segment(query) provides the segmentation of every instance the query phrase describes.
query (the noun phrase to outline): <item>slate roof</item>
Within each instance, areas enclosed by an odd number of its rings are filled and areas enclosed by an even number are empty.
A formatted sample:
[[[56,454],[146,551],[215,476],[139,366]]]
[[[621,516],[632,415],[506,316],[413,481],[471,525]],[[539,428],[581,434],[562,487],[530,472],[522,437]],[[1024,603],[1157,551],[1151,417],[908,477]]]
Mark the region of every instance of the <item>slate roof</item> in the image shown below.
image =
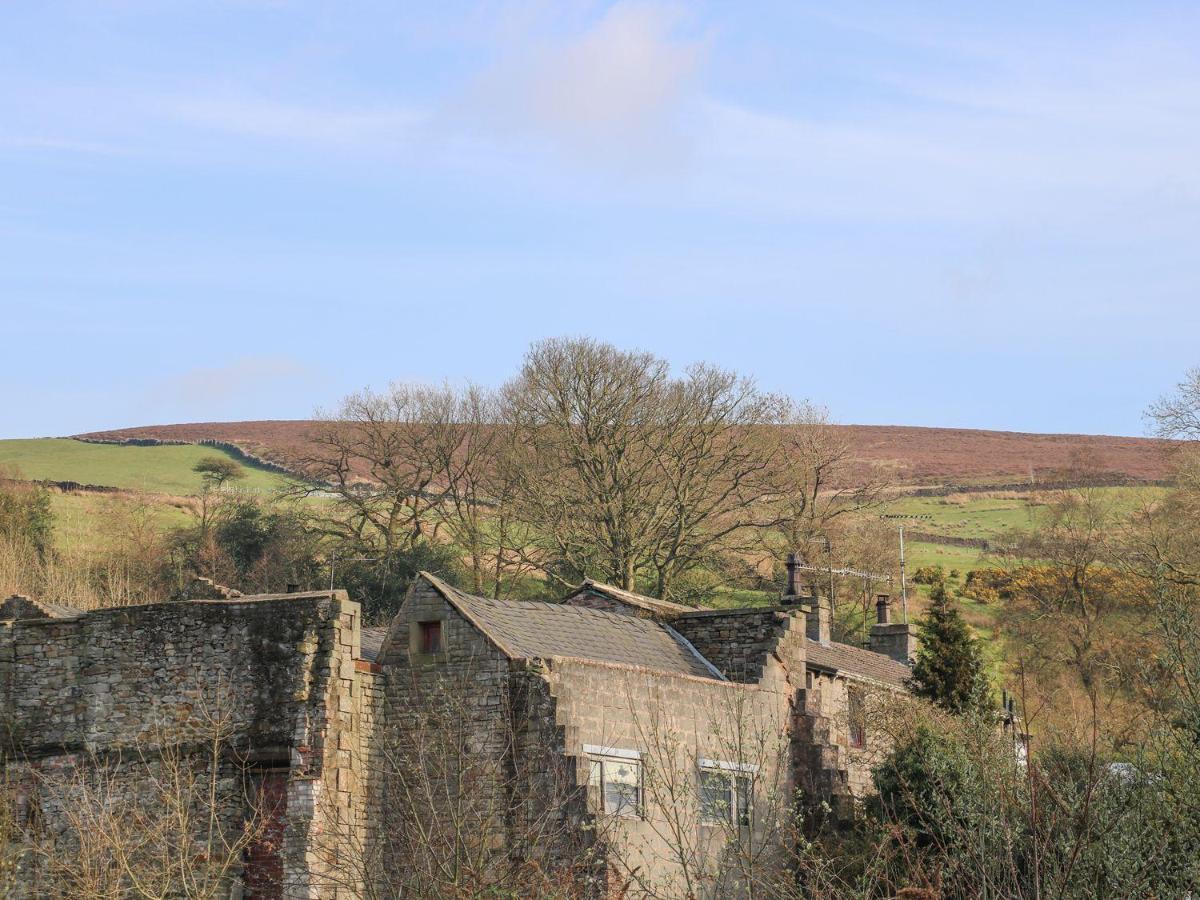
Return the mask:
[[[578,587],[563,599],[562,603],[569,603],[571,599],[589,592],[612,599],[618,602],[659,615],[674,615],[694,611],[691,607],[642,595],[589,579],[585,579]]]
[[[362,628],[361,633],[361,655],[362,659],[373,662],[377,660],[383,642],[388,632],[388,627],[379,627],[375,628]]]
[[[444,598],[512,658],[571,657],[643,667],[663,672],[715,679],[712,671],[696,651],[678,640],[669,630],[653,620],[554,603],[521,601],[501,601],[473,596],[457,590],[433,576],[422,573]]]
[[[910,668],[883,654],[835,642],[824,644],[806,638],[807,663],[812,667],[853,676],[857,676],[901,687],[905,685],[911,674]]]

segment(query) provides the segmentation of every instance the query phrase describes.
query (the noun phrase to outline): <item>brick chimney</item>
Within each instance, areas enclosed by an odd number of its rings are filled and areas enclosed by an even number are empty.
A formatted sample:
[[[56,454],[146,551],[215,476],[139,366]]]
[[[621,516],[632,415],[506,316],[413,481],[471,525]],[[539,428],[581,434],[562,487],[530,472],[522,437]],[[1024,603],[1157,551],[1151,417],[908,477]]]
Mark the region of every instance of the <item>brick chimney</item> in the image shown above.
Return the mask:
[[[916,649],[916,640],[909,623],[891,623],[890,618],[890,597],[884,593],[877,596],[876,605],[877,623],[870,628],[869,647],[871,651],[888,656],[906,665],[911,665]]]

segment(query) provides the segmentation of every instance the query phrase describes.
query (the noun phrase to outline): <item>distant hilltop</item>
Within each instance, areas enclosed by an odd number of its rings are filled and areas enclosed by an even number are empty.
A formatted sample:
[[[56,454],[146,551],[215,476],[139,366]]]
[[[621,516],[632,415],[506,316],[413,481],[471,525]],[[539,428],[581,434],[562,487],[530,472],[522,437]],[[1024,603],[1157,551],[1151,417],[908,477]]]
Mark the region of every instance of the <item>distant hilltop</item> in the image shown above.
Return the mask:
[[[1169,442],[1148,438],[1066,434],[1042,434],[968,429],[865,425],[831,426],[844,433],[855,457],[867,466],[889,471],[897,482],[915,485],[1015,485],[1061,481],[1083,465],[1115,482],[1157,482],[1169,476]],[[221,442],[259,460],[281,463],[302,450],[317,424],[310,420],[267,420],[259,421],[195,423],[145,426],[75,435],[83,439],[109,441]]]

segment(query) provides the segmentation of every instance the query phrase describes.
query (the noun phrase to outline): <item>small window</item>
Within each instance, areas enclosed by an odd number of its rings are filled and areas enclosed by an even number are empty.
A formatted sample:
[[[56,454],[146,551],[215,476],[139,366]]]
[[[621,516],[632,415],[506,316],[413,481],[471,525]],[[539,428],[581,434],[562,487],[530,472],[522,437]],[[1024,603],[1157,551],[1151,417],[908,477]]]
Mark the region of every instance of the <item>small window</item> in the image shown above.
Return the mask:
[[[866,744],[866,721],[864,697],[862,690],[856,687],[849,687],[847,692],[848,702],[848,734],[850,748],[864,748]]]
[[[642,816],[642,776],[639,755],[636,751],[611,751],[606,755],[590,755],[589,795],[596,810],[611,815],[637,817]]]
[[[740,828],[750,826],[753,788],[752,767],[732,764],[703,761],[699,776],[701,819],[703,824],[716,825],[730,825]]]
[[[442,621],[428,621],[419,623],[420,646],[420,652],[428,654],[441,653],[444,648],[442,638]]]

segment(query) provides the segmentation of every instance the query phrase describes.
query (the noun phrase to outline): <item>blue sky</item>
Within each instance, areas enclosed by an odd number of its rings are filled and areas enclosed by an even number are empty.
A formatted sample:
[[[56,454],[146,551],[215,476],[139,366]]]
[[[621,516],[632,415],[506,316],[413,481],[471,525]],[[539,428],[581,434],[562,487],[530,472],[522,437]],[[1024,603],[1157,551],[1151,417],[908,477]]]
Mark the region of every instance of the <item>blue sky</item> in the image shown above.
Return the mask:
[[[1143,433],[1142,409],[1200,359],[1200,7],[1193,3],[543,3],[257,2],[249,0],[0,1],[0,416],[0,436],[35,436],[158,422],[304,417],[353,390],[397,379],[503,381],[535,338],[578,333],[658,353],[681,366],[704,359],[754,375],[763,386],[827,405],[838,421],[1127,434]]]

